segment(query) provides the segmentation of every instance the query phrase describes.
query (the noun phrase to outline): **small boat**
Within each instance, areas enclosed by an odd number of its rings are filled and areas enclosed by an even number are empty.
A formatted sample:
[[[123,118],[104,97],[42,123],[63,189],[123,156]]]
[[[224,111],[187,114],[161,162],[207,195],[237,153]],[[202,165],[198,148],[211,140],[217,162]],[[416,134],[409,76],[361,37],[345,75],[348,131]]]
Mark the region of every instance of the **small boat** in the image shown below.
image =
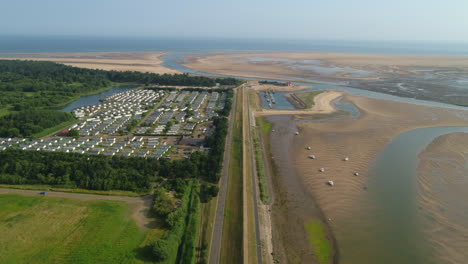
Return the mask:
[[[333,186],[334,186],[334,182],[331,180],[330,179],[327,183],[328,185]]]
[[[320,172],[324,172],[326,170],[324,168],[320,168],[319,170]]]
[[[359,176],[359,173],[358,172],[354,172],[354,176]]]
[[[309,146],[308,145],[307,150],[311,150],[311,147]]]
[[[309,155],[308,157],[311,159],[315,159],[317,157],[314,155]]]

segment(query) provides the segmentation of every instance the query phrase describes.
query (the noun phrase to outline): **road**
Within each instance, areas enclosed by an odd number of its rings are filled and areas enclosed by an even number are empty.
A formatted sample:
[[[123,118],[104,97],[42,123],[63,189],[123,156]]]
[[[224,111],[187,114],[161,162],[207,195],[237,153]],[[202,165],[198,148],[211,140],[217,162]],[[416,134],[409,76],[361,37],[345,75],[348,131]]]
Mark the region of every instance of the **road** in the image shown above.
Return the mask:
[[[219,191],[218,195],[212,236],[210,245],[209,258],[209,264],[218,264],[220,260],[222,236],[224,220],[224,214],[226,202],[227,189],[227,185],[229,174],[229,162],[231,149],[232,135],[236,105],[237,103],[236,94],[234,94],[233,99],[229,121],[228,136],[227,134],[226,140],[225,151],[224,155],[223,168],[219,184]]]
[[[257,191],[258,187],[257,178],[257,174],[255,158],[255,151],[253,145],[253,140],[251,131],[254,126],[252,118],[252,112],[250,106],[249,98],[249,94],[248,89],[244,88],[243,99],[244,103],[243,108],[243,112],[247,111],[248,118],[244,120],[243,126],[247,137],[244,137],[244,142],[248,142],[248,149],[244,149],[244,153],[250,157],[250,164],[252,187],[252,195],[254,211],[254,216],[256,239],[256,243],[257,263],[263,263],[262,256],[262,251],[260,233],[260,226],[258,212],[258,195]],[[244,144],[244,148],[247,146]],[[243,164],[246,166],[246,163]],[[248,201],[243,202],[249,202]]]
[[[51,191],[47,191],[47,194],[43,197],[67,198],[87,200],[101,200],[120,201],[125,202],[131,206],[132,212],[132,217],[136,222],[137,225],[142,229],[150,227],[152,220],[149,215],[149,211],[151,207],[153,199],[153,195],[148,195],[140,197],[119,196],[101,195],[88,194],[78,193],[56,192]],[[0,188],[0,194],[19,194],[24,195],[39,196],[42,191],[36,190],[31,190],[9,189]]]

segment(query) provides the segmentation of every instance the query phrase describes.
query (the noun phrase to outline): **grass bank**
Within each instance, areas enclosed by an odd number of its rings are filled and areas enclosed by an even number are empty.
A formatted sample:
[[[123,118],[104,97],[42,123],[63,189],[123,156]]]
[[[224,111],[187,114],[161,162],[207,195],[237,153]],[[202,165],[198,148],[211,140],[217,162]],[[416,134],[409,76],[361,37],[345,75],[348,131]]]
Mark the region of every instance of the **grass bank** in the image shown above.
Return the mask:
[[[306,109],[311,108],[315,105],[314,100],[315,96],[316,96],[324,91],[311,91],[313,92],[295,93],[294,94],[305,106]]]
[[[242,131],[242,90],[239,89],[237,93],[237,102],[235,110],[231,149],[230,157],[229,170],[228,186],[224,219],[220,263],[233,263],[235,264],[243,262],[243,194],[242,190],[243,186],[243,146],[242,142],[243,138]]]
[[[6,194],[0,196],[0,234],[0,263],[145,263],[144,259],[139,250],[150,235],[155,238],[162,234],[162,230],[153,230],[154,232],[147,233],[139,229],[131,218],[131,211],[126,203],[115,201],[70,199],[66,198],[39,197]]]
[[[200,241],[198,247],[198,252],[197,263],[208,263],[208,252],[210,251],[211,243],[211,235],[213,232],[213,225],[215,217],[216,207],[216,199],[211,199],[209,202],[201,204],[201,215],[200,224],[201,222],[200,229]]]
[[[93,190],[73,188],[58,187],[54,186],[44,185],[18,185],[0,184],[0,188],[16,189],[25,190],[49,191],[75,193],[92,194],[97,195],[118,196],[122,196],[137,197],[147,194],[145,193],[137,193],[129,191],[115,190],[104,191],[100,190]]]
[[[33,138],[41,138],[64,129],[78,122],[78,119],[74,119],[66,122],[61,123],[55,126],[45,129],[38,133],[32,135]]]
[[[255,158],[257,173],[257,175],[261,201],[266,204],[269,199],[269,195],[266,184],[265,165],[263,161],[262,150],[259,137],[257,130],[252,131],[254,143]],[[263,117],[256,118],[256,122],[263,137],[268,137],[268,135],[271,130],[272,125]]]
[[[269,135],[267,134],[271,131],[272,125],[272,124],[268,122],[265,118],[266,117],[257,117],[256,119],[256,123],[257,125],[260,129],[262,134],[265,135]]]
[[[326,264],[330,263],[330,259],[331,247],[327,239],[326,240],[326,235],[324,230],[320,222],[316,220],[314,220],[304,225],[309,236],[309,240],[313,248],[314,254],[320,264]]]

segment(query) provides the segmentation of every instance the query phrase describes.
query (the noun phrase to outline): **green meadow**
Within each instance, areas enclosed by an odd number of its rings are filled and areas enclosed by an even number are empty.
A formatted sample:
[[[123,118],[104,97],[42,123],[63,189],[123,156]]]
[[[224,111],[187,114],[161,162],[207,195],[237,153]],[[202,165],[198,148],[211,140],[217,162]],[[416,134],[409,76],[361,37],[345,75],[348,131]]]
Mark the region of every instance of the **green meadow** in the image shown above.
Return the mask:
[[[0,263],[145,263],[149,253],[145,245],[161,236],[163,231],[158,229],[143,231],[138,228],[131,216],[131,211],[126,202],[97,200],[85,200],[34,196],[10,195],[0,195]]]

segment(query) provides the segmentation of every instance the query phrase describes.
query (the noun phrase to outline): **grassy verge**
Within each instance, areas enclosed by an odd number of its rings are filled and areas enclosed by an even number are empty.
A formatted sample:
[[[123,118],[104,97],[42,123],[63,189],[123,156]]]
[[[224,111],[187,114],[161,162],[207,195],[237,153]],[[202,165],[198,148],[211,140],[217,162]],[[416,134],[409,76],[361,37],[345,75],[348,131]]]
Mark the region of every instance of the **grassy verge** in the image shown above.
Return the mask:
[[[315,105],[314,100],[315,96],[316,96],[324,91],[311,91],[313,92],[295,93],[294,94],[295,96],[305,104],[306,108],[311,108]]]
[[[249,259],[249,263],[253,264],[257,263],[257,249],[256,245],[257,245],[255,225],[255,220],[254,215],[255,213],[253,201],[253,190],[254,186],[253,186],[251,177],[256,177],[252,173],[250,169],[252,165],[250,164],[252,159],[248,158],[246,160],[247,175],[246,180],[247,178],[246,187],[247,195],[248,203],[247,201],[248,219],[248,241],[249,253],[248,257]]]
[[[242,168],[243,162],[242,142],[243,138],[242,133],[242,91],[238,89],[237,98],[237,102],[235,110],[235,117],[232,135],[233,138],[231,148],[229,170],[228,186],[224,219],[220,263],[243,263],[243,194],[242,190],[243,186],[243,172]]]
[[[139,249],[146,238],[147,234],[138,228],[131,218],[131,211],[126,203],[114,201],[70,199],[66,198],[36,197],[7,194],[9,195],[0,195],[0,233],[0,246],[1,250],[0,263],[142,263]]]
[[[197,183],[192,189],[190,200],[188,213],[186,223],[186,227],[182,241],[179,250],[181,256],[179,257],[178,263],[196,263],[196,250],[198,239],[199,233],[200,207],[199,190],[199,186]]]
[[[258,94],[255,90],[251,89],[248,90],[249,96],[249,102],[247,103],[250,103],[251,107],[257,111],[261,111],[262,109],[262,107],[259,102],[259,98]]]
[[[248,235],[247,239],[248,245],[248,262],[253,264],[257,263],[257,244],[256,229],[255,215],[254,202],[254,188],[257,188],[253,183],[254,177],[257,177],[257,175],[253,175],[251,168],[253,168],[252,160],[250,155],[254,155],[253,150],[254,149],[250,149],[251,145],[249,144],[251,129],[249,122],[250,108],[249,102],[251,89],[246,91],[244,87],[243,91],[245,100],[243,108],[243,135],[248,139],[243,141],[244,145],[244,162],[243,167],[246,174],[244,178],[245,182],[245,192],[247,200],[246,202],[247,206],[247,233]]]
[[[314,254],[316,258],[320,264],[328,264],[330,260],[331,247],[327,239],[324,231],[322,226],[320,222],[316,220],[314,220],[304,225],[309,236],[309,240],[314,250]]]
[[[258,135],[256,129],[253,129],[252,133],[253,137],[253,142],[255,159],[256,167],[258,182],[259,190],[260,194],[260,198],[263,203],[267,203],[269,199],[269,196],[268,191],[266,186],[266,182],[265,169],[261,152],[261,148]]]
[[[265,135],[266,135],[271,131],[272,125],[272,124],[268,122],[265,118],[266,117],[259,117],[257,118],[256,119],[256,123],[260,129],[262,134]]]
[[[32,137],[37,138],[45,137],[46,136],[55,132],[57,132],[70,126],[78,122],[78,119],[74,119],[66,122],[61,123],[53,127],[52,127],[45,129],[38,133],[32,135]]]
[[[201,239],[200,237],[201,242],[199,246],[199,259],[198,263],[208,263],[208,252],[210,251],[211,243],[211,235],[213,231],[213,225],[215,217],[216,207],[216,199],[212,199],[208,202],[201,205],[201,222],[200,233]]]
[[[50,191],[63,192],[74,193],[78,193],[98,195],[122,196],[138,197],[145,194],[141,194],[129,191],[111,190],[107,191],[95,190],[80,189],[66,188],[57,187],[46,185],[16,185],[0,184],[0,188],[18,189],[23,190],[27,190]]]
[[[263,203],[267,203],[269,199],[269,196],[266,184],[265,167],[262,156],[262,151],[259,136],[256,129],[253,132],[255,157],[257,172],[258,182],[260,194],[260,198]],[[270,130],[271,132],[272,124],[263,117],[256,118],[256,123],[260,129],[260,133],[262,133],[263,137],[268,137]]]

